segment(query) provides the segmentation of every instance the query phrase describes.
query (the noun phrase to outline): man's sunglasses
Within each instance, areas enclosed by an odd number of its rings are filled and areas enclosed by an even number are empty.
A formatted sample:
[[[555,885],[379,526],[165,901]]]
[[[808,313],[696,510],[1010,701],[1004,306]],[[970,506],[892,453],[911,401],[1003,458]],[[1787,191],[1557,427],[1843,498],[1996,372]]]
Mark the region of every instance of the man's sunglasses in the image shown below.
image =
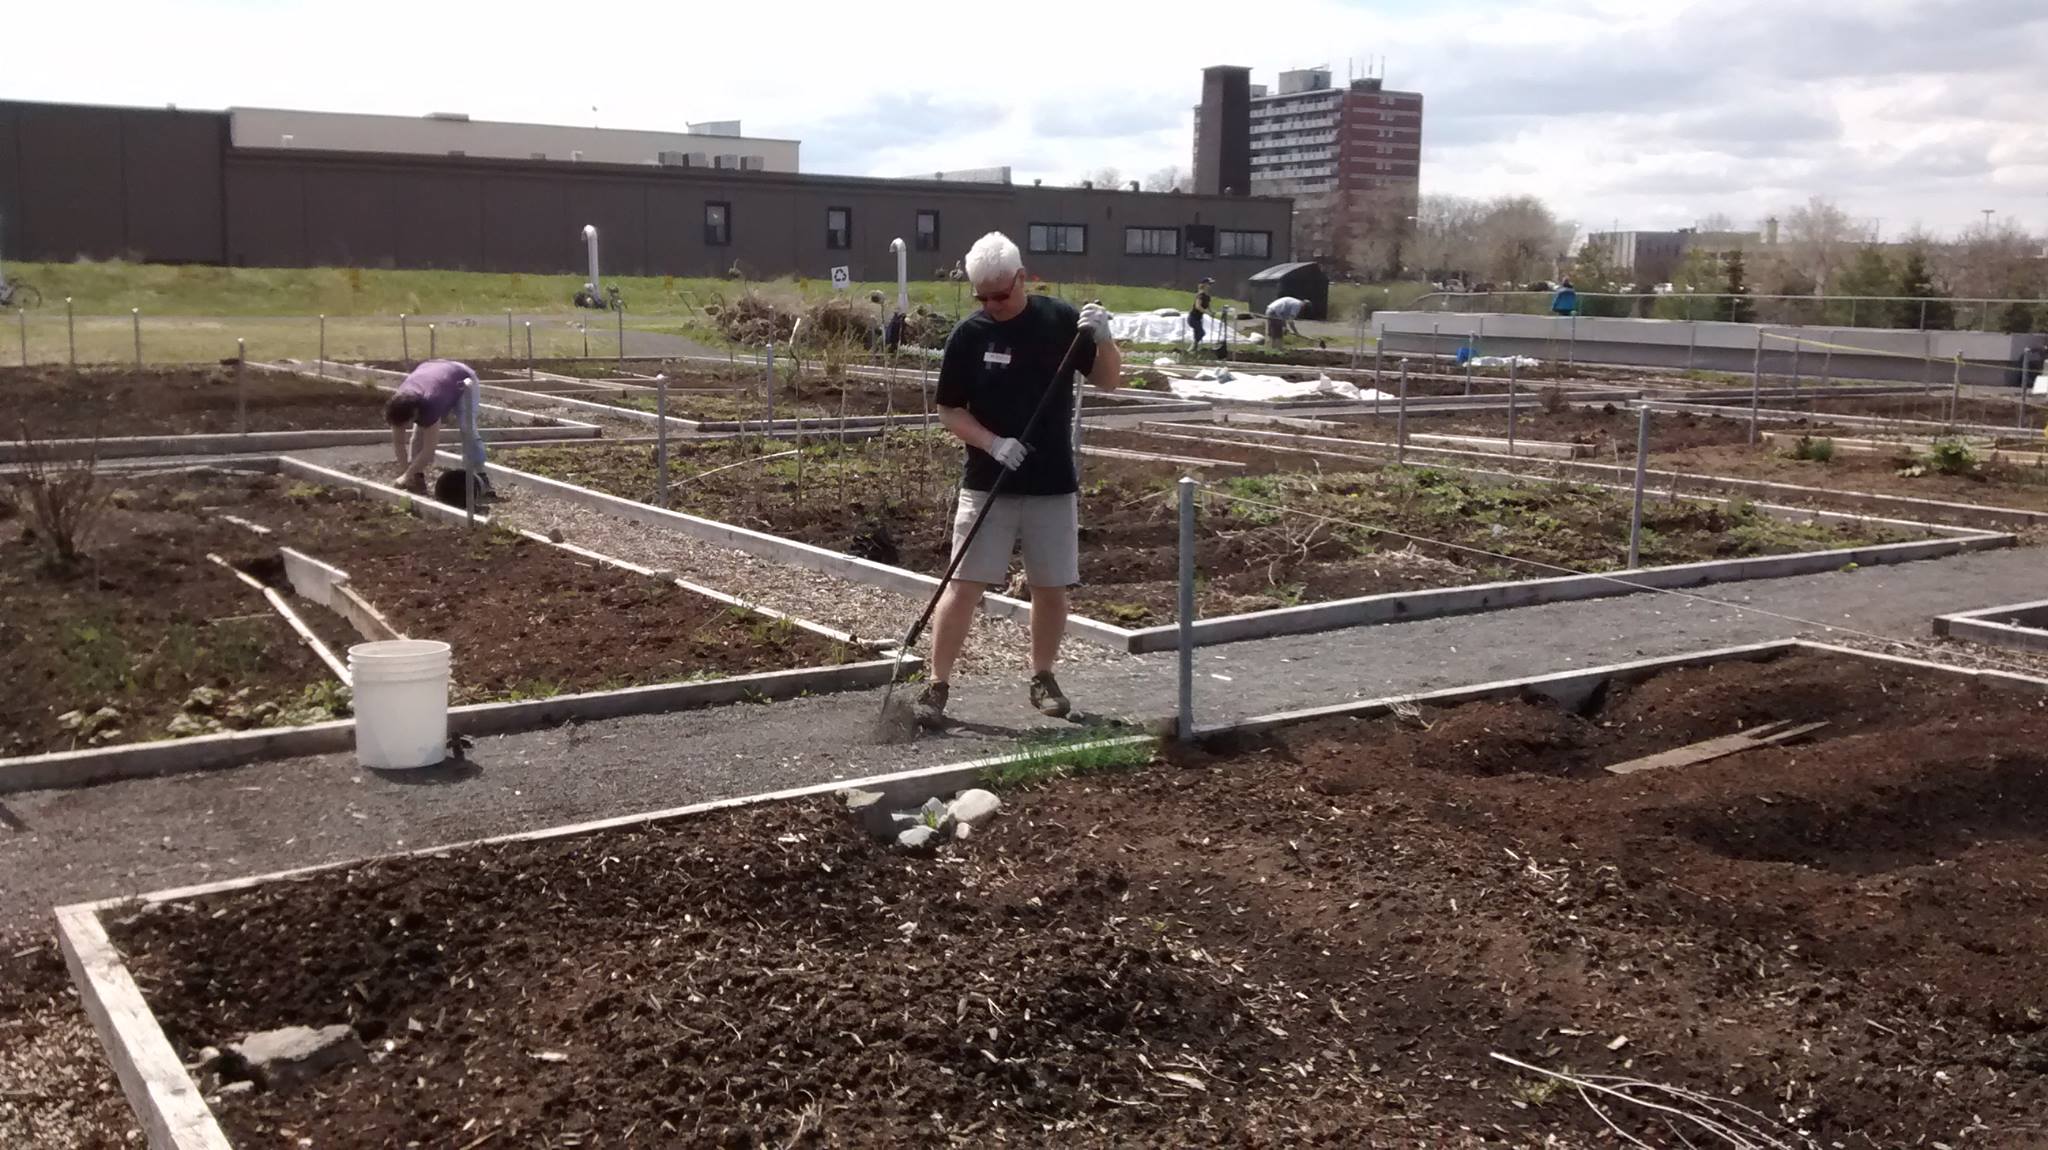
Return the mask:
[[[1005,291],[988,293],[987,294],[977,293],[972,297],[976,302],[985,304],[992,303],[1005,303],[1020,289],[1017,281],[1013,279],[1011,287]]]

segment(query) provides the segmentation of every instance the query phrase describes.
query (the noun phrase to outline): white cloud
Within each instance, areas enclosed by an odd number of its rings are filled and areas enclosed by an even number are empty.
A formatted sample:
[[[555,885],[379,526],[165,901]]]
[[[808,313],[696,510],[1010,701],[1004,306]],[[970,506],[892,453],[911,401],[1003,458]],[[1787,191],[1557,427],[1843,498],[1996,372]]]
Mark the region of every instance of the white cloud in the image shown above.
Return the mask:
[[[1681,225],[1712,212],[1749,221],[1821,193],[1894,232],[1916,223],[1946,231],[1974,223],[1988,206],[2048,233],[2048,6],[2034,0],[1447,0],[1428,6],[1393,1],[1290,0],[1283,19],[1235,0],[1052,7],[1026,20],[929,0],[853,8],[827,3],[717,5],[615,0],[601,7],[511,1],[489,6],[371,0],[345,6],[296,0],[135,1],[22,6],[9,14],[10,38],[49,49],[15,55],[0,78],[0,95],[22,99],[210,107],[244,104],[405,113],[458,109],[482,117],[670,129],[690,120],[741,118],[752,133],[800,137],[808,169],[884,175],[1009,163],[1021,178],[1064,182],[1106,166],[1134,175],[1190,160],[1191,108],[1204,64],[1250,64],[1264,82],[1282,68],[1387,57],[1390,84],[1426,93],[1424,188],[1476,195],[1532,193],[1579,220],[1649,227]]]

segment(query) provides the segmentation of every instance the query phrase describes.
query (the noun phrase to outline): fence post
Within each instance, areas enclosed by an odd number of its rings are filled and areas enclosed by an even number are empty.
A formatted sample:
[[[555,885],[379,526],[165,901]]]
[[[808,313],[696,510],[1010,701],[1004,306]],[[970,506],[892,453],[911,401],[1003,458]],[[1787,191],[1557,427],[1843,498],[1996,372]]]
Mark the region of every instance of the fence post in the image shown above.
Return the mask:
[[[1384,333],[1375,341],[1375,357],[1373,381],[1375,390],[1382,390],[1383,376],[1383,348]]]
[[[319,378],[324,379],[326,374],[325,367],[326,362],[325,349],[325,316],[322,312],[319,316],[318,331],[318,350],[317,361]]]
[[[622,365],[625,358],[625,352],[623,338],[623,313],[625,309],[622,299],[615,309],[616,320],[617,358]]]
[[[17,308],[19,343],[22,364],[25,368],[29,364],[25,309]]]
[[[1648,405],[1639,407],[1639,423],[1633,485],[1633,500],[1630,526],[1628,566],[1631,571],[1640,567],[1640,544],[1651,411]]]
[[[513,318],[512,309],[506,308],[507,338],[507,359],[515,357],[514,341]]]
[[[1197,481],[1191,477],[1182,477],[1178,484],[1179,508],[1177,629],[1178,633],[1178,709],[1177,734],[1182,741],[1192,741],[1194,736],[1192,689],[1193,683],[1195,600],[1195,496]]]
[[[1963,355],[1958,351],[1953,360],[1953,379],[1947,420],[1949,434],[1953,435],[1958,412],[1963,362]]]
[[[1406,409],[1408,389],[1408,361],[1404,358],[1400,363],[1397,400],[1397,464],[1405,465],[1406,435]]]
[[[1824,390],[1831,383],[1832,340],[1829,340],[1824,347],[1823,364],[1821,385]],[[1827,334],[1839,336],[1840,332],[1831,332]]]
[[[1927,329],[1927,321],[1928,301],[1924,298],[1919,301],[1919,319],[1918,326],[1924,333]]]
[[[409,329],[408,318],[405,313],[401,313],[399,318],[401,322],[401,348],[402,352],[401,361],[403,366],[409,370],[412,365],[409,349]]]
[[[460,421],[463,441],[462,454],[465,488],[465,514],[467,527],[474,528],[479,491],[477,469],[471,467],[469,463],[479,455],[477,420],[478,412],[479,386],[477,380],[471,377],[464,380],[463,401],[467,409]]]
[[[667,410],[667,383],[665,372],[656,376],[657,449],[656,456],[657,478],[657,505],[665,509],[669,506],[669,474]]]
[[[582,335],[583,347],[582,358],[586,359],[590,358],[588,327],[587,323],[579,323],[579,329]]]
[[[1794,398],[1797,398],[1801,380],[1801,355],[1804,341],[1802,337],[1794,336],[1792,343],[1792,361],[1791,384]]]
[[[73,297],[67,296],[65,301],[67,321],[67,333],[70,367],[75,371],[77,364],[75,334],[75,322],[73,308]]]
[[[1508,454],[1512,457],[1515,453],[1515,446],[1517,423],[1517,410],[1519,353],[1510,357],[1510,373],[1508,385]]]
[[[1429,351],[1432,369],[1435,370],[1437,362],[1440,358],[1440,322],[1433,322],[1432,326],[1430,347]]]
[[[1760,393],[1765,332],[1759,327],[1753,368],[1748,443],[1753,448],[1757,445],[1759,436],[1758,426],[1760,402]]]
[[[1578,312],[1575,306],[1570,317],[1567,364],[1569,368],[1575,372],[1576,366],[1575,356],[1576,336],[1576,321],[1578,317]]]
[[[764,370],[766,397],[766,422],[763,435],[773,438],[775,377],[774,364],[774,343],[771,335],[766,351]],[[802,417],[800,408],[795,416],[800,424]]]
[[[245,340],[238,337],[235,371],[236,393],[236,430],[238,435],[247,434],[246,413],[246,355]]]
[[[2019,385],[2017,392],[2017,427],[2024,430],[2028,428],[2026,407],[2029,384],[2027,377],[2027,367],[2030,356],[2030,350],[2022,348],[2020,360]],[[2048,363],[2044,363],[2044,367],[2048,367]]]
[[[1923,330],[1923,387],[1931,387],[1932,341],[1931,334]]]
[[[531,385],[534,381],[533,348],[531,321],[524,321],[526,350],[527,381]]]
[[[1851,296],[1849,300],[1849,327],[1854,328],[1858,326],[1856,321],[1857,297]]]
[[[429,332],[429,360],[438,358],[437,339],[437,325],[431,321],[428,326]]]
[[[1689,338],[1687,364],[1687,370],[1693,370],[1695,366],[1697,339],[1697,322],[1688,320]]]
[[[131,308],[131,314],[133,329],[134,355],[135,366],[138,370],[142,368],[143,362],[139,307]]]

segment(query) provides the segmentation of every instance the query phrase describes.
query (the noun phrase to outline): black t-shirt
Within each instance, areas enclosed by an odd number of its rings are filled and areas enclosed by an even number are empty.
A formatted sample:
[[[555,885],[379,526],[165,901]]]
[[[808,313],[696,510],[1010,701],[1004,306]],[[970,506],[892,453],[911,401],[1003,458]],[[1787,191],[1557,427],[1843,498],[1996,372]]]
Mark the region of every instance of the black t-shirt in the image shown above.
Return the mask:
[[[1206,313],[1211,310],[1211,296],[1207,290],[1199,290],[1196,295],[1194,308],[1195,312]]]
[[[1078,476],[1072,451],[1071,426],[1075,397],[1073,378],[1053,380],[1061,360],[1078,333],[1078,311],[1070,304],[1049,296],[1031,295],[1019,315],[1001,323],[979,311],[960,322],[947,341],[936,391],[937,404],[965,409],[996,436],[1022,439],[1031,450],[1024,463],[1003,483],[1005,494],[1058,495],[1078,492]],[[993,458],[975,447],[966,448],[963,487],[978,491],[989,491],[1003,468]],[[1055,389],[1030,439],[1022,434],[1046,388]],[[1076,370],[1085,373],[1093,368],[1095,347],[1084,339],[1076,358]]]

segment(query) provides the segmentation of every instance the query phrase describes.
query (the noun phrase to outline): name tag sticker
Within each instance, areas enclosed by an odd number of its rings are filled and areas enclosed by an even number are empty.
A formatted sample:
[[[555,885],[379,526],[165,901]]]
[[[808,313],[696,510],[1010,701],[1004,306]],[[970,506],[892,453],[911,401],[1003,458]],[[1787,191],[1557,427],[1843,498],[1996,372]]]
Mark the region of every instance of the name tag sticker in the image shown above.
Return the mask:
[[[985,364],[990,364],[1006,366],[1010,364],[1012,358],[1011,353],[1002,351],[986,351],[983,360]]]

